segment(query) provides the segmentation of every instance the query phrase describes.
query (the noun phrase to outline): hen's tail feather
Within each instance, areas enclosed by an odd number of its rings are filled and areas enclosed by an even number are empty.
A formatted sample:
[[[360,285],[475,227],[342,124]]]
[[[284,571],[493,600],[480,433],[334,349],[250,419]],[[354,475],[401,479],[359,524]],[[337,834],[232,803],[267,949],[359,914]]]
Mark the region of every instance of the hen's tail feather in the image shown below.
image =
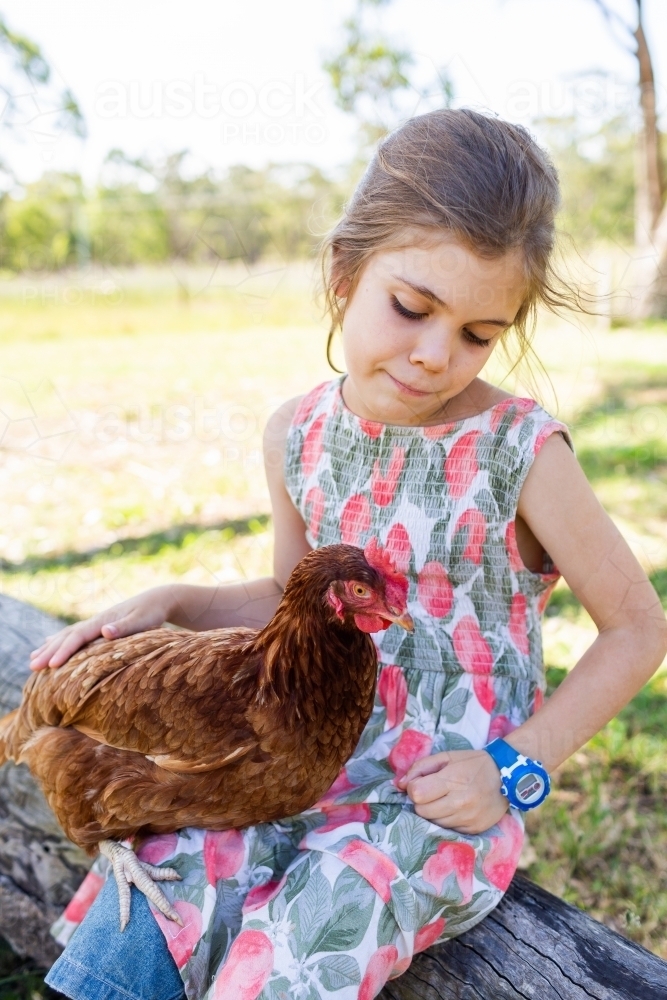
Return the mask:
[[[13,758],[15,751],[13,744],[14,740],[14,729],[19,713],[18,707],[0,720],[0,766],[9,760]]]

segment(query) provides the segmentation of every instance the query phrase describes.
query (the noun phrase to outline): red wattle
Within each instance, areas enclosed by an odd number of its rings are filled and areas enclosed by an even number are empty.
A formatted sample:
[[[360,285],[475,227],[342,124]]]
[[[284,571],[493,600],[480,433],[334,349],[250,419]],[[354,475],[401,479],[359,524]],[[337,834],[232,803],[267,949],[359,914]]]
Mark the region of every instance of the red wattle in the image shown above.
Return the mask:
[[[377,615],[355,614],[354,619],[355,624],[362,632],[372,633],[387,629],[391,624],[391,622]]]

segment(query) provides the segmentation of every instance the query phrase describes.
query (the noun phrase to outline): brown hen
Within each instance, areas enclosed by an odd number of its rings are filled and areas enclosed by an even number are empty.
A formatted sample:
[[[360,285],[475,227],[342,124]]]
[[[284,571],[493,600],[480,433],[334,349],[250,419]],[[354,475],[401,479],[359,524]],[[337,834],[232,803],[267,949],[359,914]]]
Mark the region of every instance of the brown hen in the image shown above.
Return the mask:
[[[92,854],[99,848],[111,861],[119,887],[122,929],[129,918],[131,881],[169,918],[181,921],[153,880],[179,878],[174,869],[157,869],[138,860],[134,852],[115,841],[192,826],[216,830],[239,828],[296,814],[313,805],[331,785],[355,747],[372,710],[377,666],[376,648],[369,634],[394,623],[411,630],[412,621],[406,610],[407,578],[395,572],[386,554],[373,539],[364,552],[350,545],[330,545],[310,552],[292,572],[275,615],[264,629],[229,628],[197,633],[163,628],[114,640],[98,639],[77,653],[61,669],[35,672],[26,683],[20,707],[0,722],[0,764],[7,758],[27,762],[69,838]]]

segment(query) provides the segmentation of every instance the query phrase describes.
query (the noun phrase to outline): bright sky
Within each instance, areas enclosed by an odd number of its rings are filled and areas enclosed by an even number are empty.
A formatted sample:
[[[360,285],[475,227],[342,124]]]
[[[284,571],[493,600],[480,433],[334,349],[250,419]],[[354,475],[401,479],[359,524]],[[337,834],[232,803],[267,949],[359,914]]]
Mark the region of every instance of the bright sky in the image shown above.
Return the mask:
[[[312,161],[329,170],[351,158],[355,125],[335,107],[321,64],[324,56],[336,51],[342,20],[353,8],[350,0],[69,0],[0,0],[0,8],[10,28],[37,40],[61,79],[74,93],[86,117],[90,137],[84,142],[55,135],[38,119],[25,129],[24,143],[10,155],[21,180],[36,178],[46,168],[75,168],[92,181],[109,149],[118,146],[133,156],[190,148],[193,168],[222,167],[242,161],[254,167],[270,161]],[[577,114],[591,119],[631,104],[636,62],[612,38],[592,0],[397,0],[379,15],[387,34],[416,53],[418,76],[424,81],[444,66],[455,84],[456,103],[487,108],[526,125],[538,115],[561,114],[572,108],[572,87]],[[667,109],[667,3],[663,0],[645,0],[645,23],[655,62],[661,110]],[[618,10],[631,16],[635,0],[612,0]]]

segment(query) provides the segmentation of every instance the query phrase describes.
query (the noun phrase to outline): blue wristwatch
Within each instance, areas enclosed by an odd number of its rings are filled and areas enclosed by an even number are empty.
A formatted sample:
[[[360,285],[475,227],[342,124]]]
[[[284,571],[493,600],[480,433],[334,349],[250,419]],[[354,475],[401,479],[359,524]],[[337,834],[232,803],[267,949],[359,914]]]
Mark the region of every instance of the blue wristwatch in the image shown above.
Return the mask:
[[[517,751],[503,739],[497,738],[484,748],[490,755],[500,770],[502,794],[507,797],[511,805],[522,811],[527,811],[539,805],[550,792],[550,781],[548,773],[541,763],[526,757]]]

